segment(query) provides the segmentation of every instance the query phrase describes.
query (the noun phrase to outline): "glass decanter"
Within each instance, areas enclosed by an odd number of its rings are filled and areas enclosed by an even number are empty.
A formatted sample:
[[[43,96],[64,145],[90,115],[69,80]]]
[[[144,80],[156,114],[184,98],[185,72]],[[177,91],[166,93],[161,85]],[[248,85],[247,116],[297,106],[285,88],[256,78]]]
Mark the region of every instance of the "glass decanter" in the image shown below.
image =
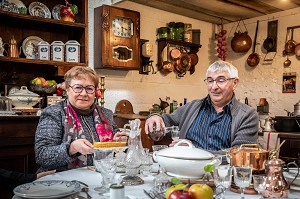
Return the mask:
[[[129,121],[129,125],[124,125],[130,127],[129,137],[128,142],[128,149],[124,162],[125,168],[125,172],[126,176],[123,178],[122,183],[125,185],[135,185],[142,184],[145,182],[138,176],[139,172],[139,169],[142,164],[143,160],[142,159],[145,155],[145,153],[142,147],[140,133],[141,135],[140,123],[141,123],[139,119],[134,119],[136,120]]]

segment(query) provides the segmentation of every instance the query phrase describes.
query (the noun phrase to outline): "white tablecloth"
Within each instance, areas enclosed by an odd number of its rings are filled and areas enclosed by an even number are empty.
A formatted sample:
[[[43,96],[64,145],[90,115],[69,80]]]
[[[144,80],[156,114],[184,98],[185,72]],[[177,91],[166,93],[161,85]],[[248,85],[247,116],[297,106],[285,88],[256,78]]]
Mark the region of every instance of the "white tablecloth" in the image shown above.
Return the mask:
[[[101,174],[87,168],[80,168],[78,169],[70,170],[62,172],[57,173],[40,178],[38,181],[51,180],[66,180],[70,181],[73,180],[78,180],[83,182],[89,185],[89,193],[92,197],[96,199],[100,198],[99,194],[93,188],[101,186]],[[154,176],[142,177],[142,179],[146,182],[142,185],[134,186],[125,186],[125,194],[131,199],[150,199],[146,195],[143,190],[150,190],[153,186],[153,182]],[[235,193],[228,191],[225,193],[225,197],[231,199],[240,199],[240,194]],[[290,190],[289,198],[300,199],[300,191]],[[258,199],[258,195],[245,195],[245,199]],[[80,193],[80,195],[86,197],[86,193]],[[118,173],[118,176],[122,175],[122,173]],[[18,197],[14,197],[14,199],[16,198]]]

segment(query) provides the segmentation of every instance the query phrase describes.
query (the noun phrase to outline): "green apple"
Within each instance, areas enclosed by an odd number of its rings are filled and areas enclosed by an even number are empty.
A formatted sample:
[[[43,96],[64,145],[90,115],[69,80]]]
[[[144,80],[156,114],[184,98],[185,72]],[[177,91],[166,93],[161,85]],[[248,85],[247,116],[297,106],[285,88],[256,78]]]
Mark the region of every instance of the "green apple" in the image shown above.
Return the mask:
[[[213,199],[213,191],[211,187],[205,184],[192,184],[194,185],[190,186],[189,191],[191,194],[193,198],[194,199]]]

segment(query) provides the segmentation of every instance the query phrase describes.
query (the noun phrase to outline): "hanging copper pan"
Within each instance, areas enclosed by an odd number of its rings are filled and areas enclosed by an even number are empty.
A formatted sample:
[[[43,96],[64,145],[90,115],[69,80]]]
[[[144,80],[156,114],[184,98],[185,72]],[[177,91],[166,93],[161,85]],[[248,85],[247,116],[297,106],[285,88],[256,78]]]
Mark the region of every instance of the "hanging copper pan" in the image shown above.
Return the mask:
[[[292,27],[291,32],[291,38],[285,45],[285,51],[288,53],[294,53],[295,49],[295,47],[297,44],[297,42],[293,40],[293,36],[294,30]]]
[[[256,41],[257,39],[257,35],[259,23],[258,19],[257,22],[256,29],[253,45],[253,52],[248,56],[247,60],[247,64],[252,67],[254,67],[258,65],[260,60],[260,59],[259,55],[255,52]]]

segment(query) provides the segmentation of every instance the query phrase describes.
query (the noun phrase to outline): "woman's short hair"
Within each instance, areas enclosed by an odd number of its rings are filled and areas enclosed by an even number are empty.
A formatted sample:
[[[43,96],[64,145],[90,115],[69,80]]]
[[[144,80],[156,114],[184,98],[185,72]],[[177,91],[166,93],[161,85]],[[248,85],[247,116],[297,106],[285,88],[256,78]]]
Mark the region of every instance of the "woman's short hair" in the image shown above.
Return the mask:
[[[90,77],[94,83],[94,86],[97,87],[98,87],[99,81],[99,79],[96,73],[93,69],[89,68],[90,67],[75,66],[66,72],[64,76],[65,84],[66,88],[68,88],[70,86],[71,80],[76,79],[81,79],[80,75],[86,75]]]
[[[232,65],[231,63],[220,60],[219,60],[215,62],[208,67],[206,74],[206,78],[208,77],[208,73],[210,72],[214,72],[218,71],[227,72],[229,76],[228,78],[239,78],[238,76],[238,72],[237,68]]]

